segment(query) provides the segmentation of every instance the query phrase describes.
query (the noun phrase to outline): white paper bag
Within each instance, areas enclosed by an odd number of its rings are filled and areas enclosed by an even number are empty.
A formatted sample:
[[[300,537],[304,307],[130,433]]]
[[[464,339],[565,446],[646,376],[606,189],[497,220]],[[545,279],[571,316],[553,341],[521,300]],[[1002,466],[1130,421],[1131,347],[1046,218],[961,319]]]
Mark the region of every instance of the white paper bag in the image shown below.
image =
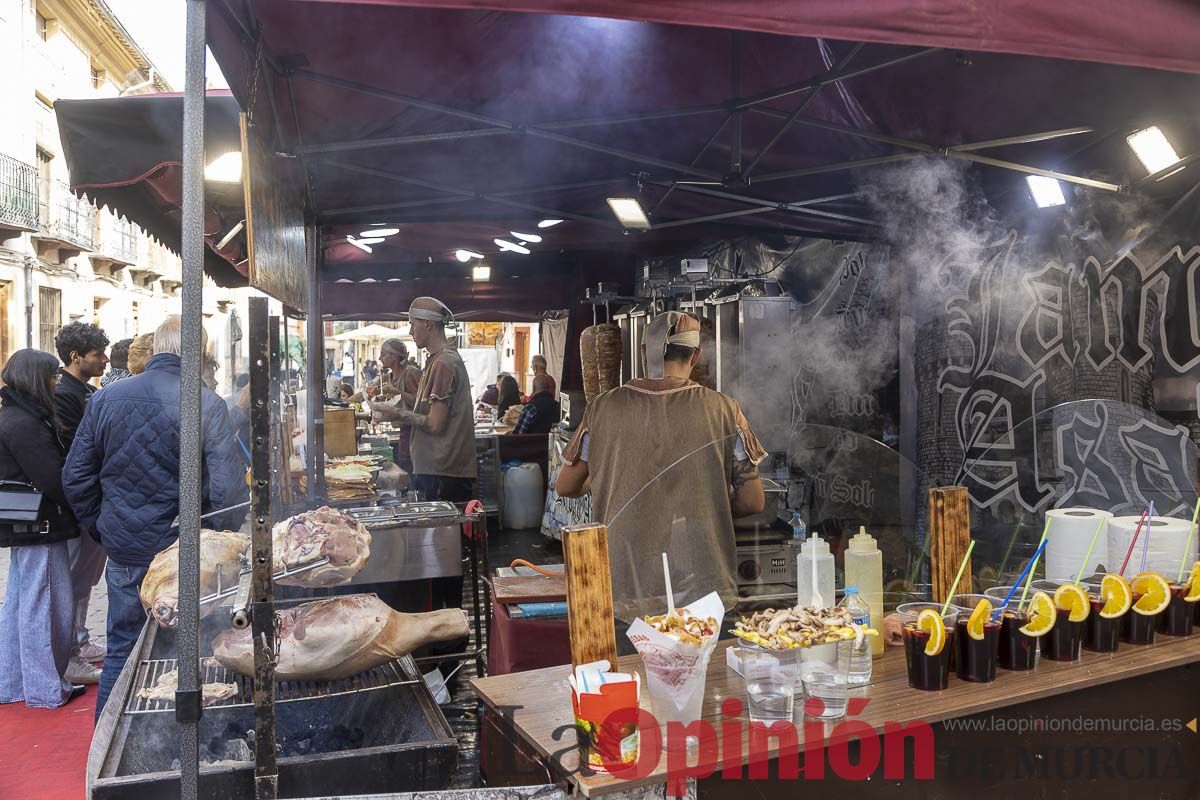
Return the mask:
[[[708,663],[718,641],[716,633],[698,646],[682,642],[669,635],[660,632],[639,617],[629,627],[627,635],[643,660],[647,677],[647,689],[655,718],[661,724],[671,721],[687,723],[699,720],[703,701]],[[719,627],[726,611],[719,596],[715,591],[687,606],[686,610],[696,617],[715,619]]]

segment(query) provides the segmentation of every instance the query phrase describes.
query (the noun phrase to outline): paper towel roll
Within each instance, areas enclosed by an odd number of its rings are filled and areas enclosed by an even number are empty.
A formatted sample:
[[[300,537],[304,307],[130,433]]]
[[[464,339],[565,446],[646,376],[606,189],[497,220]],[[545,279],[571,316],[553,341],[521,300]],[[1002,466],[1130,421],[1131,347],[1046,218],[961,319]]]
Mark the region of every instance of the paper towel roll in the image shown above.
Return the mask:
[[[1110,521],[1113,516],[1109,511],[1080,507],[1052,509],[1046,514],[1052,519],[1045,555],[1046,578],[1050,580],[1073,580],[1078,574],[1098,524]],[[1084,572],[1085,576],[1093,573],[1100,564],[1112,569],[1109,556],[1108,533],[1102,530]]]
[[[1131,554],[1124,576],[1131,577],[1142,571],[1154,571],[1162,574],[1172,581],[1176,578],[1179,566],[1184,557],[1184,547],[1188,536],[1190,520],[1156,516],[1148,525],[1144,526]],[[1119,571],[1134,535],[1141,515],[1115,517],[1110,520],[1108,526],[1109,550],[1113,563],[1109,565],[1110,571]],[[1194,538],[1189,549],[1188,564],[1195,563],[1197,551],[1197,542]],[[1145,547],[1146,557],[1143,567],[1143,551]]]

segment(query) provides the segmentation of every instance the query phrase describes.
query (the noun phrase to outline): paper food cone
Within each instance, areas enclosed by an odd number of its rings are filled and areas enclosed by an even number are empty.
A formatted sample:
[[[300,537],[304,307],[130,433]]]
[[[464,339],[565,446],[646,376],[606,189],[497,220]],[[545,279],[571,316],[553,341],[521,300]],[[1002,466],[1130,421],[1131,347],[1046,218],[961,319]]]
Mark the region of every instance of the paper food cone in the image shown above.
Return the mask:
[[[640,617],[630,625],[627,635],[641,657],[646,671],[647,687],[653,714],[660,725],[674,720],[685,724],[700,720],[708,664],[719,638],[715,634],[698,646],[682,642],[657,630]],[[725,614],[724,606],[718,594],[714,592],[687,606],[685,610],[698,617],[716,619],[719,625]]]

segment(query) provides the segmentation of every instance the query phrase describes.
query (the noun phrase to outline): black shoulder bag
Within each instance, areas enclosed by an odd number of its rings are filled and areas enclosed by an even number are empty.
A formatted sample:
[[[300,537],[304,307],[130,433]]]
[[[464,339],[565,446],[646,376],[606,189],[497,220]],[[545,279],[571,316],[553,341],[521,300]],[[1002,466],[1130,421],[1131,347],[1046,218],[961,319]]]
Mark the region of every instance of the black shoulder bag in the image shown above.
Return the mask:
[[[49,533],[49,520],[44,519],[43,510],[44,494],[30,483],[13,480],[0,480],[0,529],[6,529],[16,534]]]

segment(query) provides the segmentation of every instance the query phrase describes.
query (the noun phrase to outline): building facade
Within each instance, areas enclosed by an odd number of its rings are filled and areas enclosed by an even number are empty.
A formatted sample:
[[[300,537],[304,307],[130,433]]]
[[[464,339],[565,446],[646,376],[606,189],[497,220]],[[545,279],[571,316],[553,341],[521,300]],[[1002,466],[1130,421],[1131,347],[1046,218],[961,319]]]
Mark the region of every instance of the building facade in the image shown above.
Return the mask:
[[[97,99],[172,89],[102,0],[0,0],[0,152],[0,364],[15,350],[29,346],[53,352],[53,339],[61,325],[78,320],[99,324],[112,342],[154,330],[165,317],[180,310],[181,259],[130,221],[69,192],[70,177],[59,138],[53,105],[61,98]],[[204,296],[205,325],[212,350],[224,368],[218,376],[223,386],[229,382],[240,347],[236,314],[246,292],[221,289],[206,280]]]

